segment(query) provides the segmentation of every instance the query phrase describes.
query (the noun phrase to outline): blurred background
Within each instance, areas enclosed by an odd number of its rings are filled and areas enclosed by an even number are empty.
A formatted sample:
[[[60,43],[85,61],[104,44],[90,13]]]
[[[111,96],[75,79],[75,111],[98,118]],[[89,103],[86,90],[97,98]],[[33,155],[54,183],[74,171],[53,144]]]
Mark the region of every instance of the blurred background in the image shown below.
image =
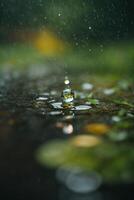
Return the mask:
[[[28,67],[34,63],[44,63],[49,61],[53,61],[55,66],[59,64],[65,68],[75,71],[81,69],[96,72],[104,72],[104,71],[120,73],[132,72],[133,70],[134,46],[133,48],[134,40],[134,26],[133,1],[129,0],[69,0],[68,1],[62,0],[2,0],[0,2],[0,63],[1,67],[13,68]]]

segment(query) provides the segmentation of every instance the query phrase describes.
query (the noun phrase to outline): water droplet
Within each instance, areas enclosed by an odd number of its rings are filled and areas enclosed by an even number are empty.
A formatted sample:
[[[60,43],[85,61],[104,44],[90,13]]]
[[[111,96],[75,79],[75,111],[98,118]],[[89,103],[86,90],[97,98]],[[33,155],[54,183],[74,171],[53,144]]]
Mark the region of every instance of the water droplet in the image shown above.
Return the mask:
[[[65,108],[72,108],[74,105],[74,94],[70,86],[70,82],[67,76],[66,76],[64,81],[65,87],[62,92],[62,107]]]
[[[52,116],[57,115],[61,115],[62,113],[62,111],[52,111],[47,114],[49,115],[54,115]]]
[[[62,104],[62,102],[54,102],[56,103],[52,103],[50,104],[54,107],[52,108],[59,109],[63,109]]]
[[[80,111],[88,110],[92,108],[91,106],[87,105],[77,105],[79,106],[75,106],[73,110]]]
[[[42,96],[35,99],[38,101],[44,101],[48,100],[48,97],[44,97]]]
[[[70,82],[67,76],[66,76],[64,81],[65,85],[71,84],[70,83]]]
[[[93,28],[90,26],[87,28],[90,30]]]

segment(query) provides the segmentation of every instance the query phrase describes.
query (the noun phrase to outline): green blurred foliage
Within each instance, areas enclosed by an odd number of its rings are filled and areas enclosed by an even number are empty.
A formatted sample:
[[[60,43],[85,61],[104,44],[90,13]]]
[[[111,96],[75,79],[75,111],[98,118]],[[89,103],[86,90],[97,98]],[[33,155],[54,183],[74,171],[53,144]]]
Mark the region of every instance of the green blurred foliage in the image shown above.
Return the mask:
[[[90,53],[87,48],[75,48],[60,57],[54,57],[53,59],[53,63],[51,60],[51,65],[55,67],[61,65],[65,66],[65,62],[68,68],[68,72],[76,74],[76,70],[85,72],[105,74],[103,73],[115,73],[119,75],[128,75],[132,77],[133,77],[134,67],[133,68],[134,52],[133,43],[123,43],[125,42],[116,44],[114,43],[103,47],[103,51],[101,51],[101,48],[95,45],[91,47],[93,49]],[[47,59],[44,55],[39,53],[33,46],[24,44],[10,44],[12,45],[7,44],[9,45],[0,46],[0,65],[1,67],[7,65],[7,64],[12,65],[12,67],[16,69],[19,68],[24,68],[35,63],[42,64],[47,63]]]

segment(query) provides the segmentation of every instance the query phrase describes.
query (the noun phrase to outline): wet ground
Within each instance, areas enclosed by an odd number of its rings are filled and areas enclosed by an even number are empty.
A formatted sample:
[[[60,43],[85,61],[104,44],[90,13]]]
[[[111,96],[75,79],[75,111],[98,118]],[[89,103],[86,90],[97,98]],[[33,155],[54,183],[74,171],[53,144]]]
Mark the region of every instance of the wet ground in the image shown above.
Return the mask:
[[[30,70],[26,72],[1,72],[0,79],[0,185],[1,191],[0,193],[1,199],[32,199],[67,200],[85,200],[89,199],[93,200],[110,199],[132,199],[134,184],[133,185],[134,175],[133,169],[134,163],[134,154],[132,150],[134,141],[134,126],[133,122],[134,118],[134,100],[133,102],[134,89],[132,80],[108,76],[104,77],[85,74],[79,74],[70,76],[72,87],[75,92],[75,105],[89,106],[90,109],[76,110],[71,111],[54,108],[52,103],[61,102],[61,93],[64,87],[64,73],[58,72],[54,72],[42,70],[42,74],[34,71]],[[86,139],[87,141],[92,137],[98,141],[103,141],[104,147],[108,144],[107,152],[114,152],[115,157],[112,168],[110,163],[105,166],[105,159],[98,154],[96,154],[98,160],[103,160],[103,165],[98,162],[95,170],[104,177],[100,188],[96,191],[91,193],[81,194],[75,193],[70,190],[63,184],[55,178],[55,172],[58,167],[67,162],[70,165],[81,165],[82,168],[87,170],[90,166],[87,164],[88,156],[87,149],[92,143],[85,143],[84,136],[91,137]],[[48,143],[46,148],[47,156],[39,163],[36,154],[40,146]],[[71,156],[72,152],[68,156],[65,149],[61,146],[65,143],[75,153],[76,159],[72,160]],[[48,154],[52,146],[51,141],[54,141],[53,146],[55,150],[58,141],[59,149],[59,154]],[[79,143],[79,136],[83,136],[83,144]],[[66,158],[62,162],[58,160],[59,156]],[[82,161],[77,153],[85,156]],[[84,152],[79,151],[79,147],[84,148]],[[114,156],[111,153],[106,156],[112,158]],[[91,162],[96,163],[94,157]]]

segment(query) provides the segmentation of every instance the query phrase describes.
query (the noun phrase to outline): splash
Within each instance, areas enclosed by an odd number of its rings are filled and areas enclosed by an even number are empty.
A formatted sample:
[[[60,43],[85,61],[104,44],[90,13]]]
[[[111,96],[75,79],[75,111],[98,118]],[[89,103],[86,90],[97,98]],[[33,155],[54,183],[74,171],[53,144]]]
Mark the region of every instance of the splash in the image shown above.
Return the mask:
[[[66,75],[64,82],[65,86],[62,92],[62,106],[65,110],[66,109],[74,108],[74,93],[71,88],[70,83],[70,82],[67,76]]]

